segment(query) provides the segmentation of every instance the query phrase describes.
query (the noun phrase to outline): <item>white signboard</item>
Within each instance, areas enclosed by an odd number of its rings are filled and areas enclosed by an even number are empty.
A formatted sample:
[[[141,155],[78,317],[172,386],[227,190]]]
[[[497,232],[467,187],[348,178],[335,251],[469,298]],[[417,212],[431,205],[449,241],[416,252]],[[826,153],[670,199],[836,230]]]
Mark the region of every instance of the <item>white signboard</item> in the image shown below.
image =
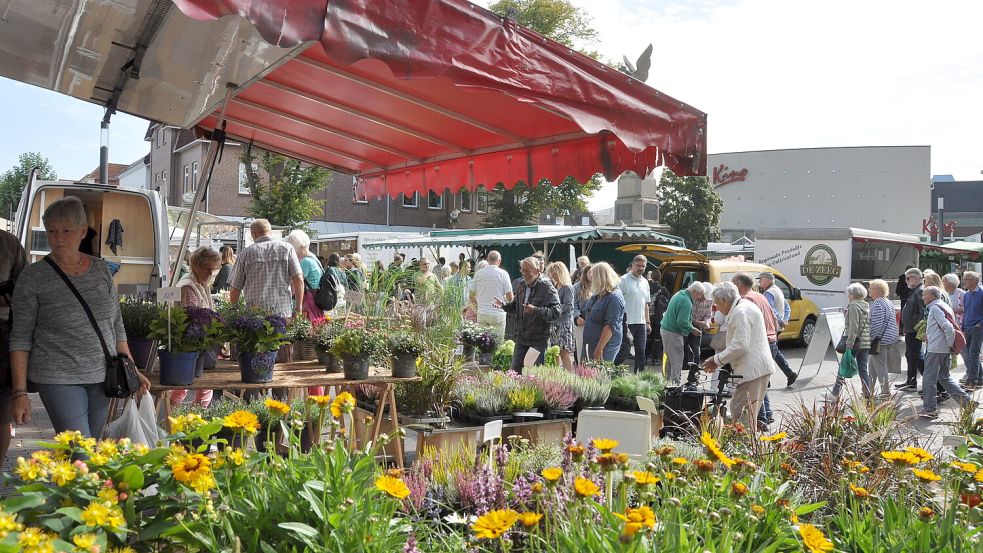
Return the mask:
[[[791,281],[796,288],[800,289],[804,297],[814,301],[820,309],[843,307],[846,303],[845,289],[851,282],[851,268],[852,244],[850,240],[784,240],[758,239],[755,243],[755,261],[775,268]]]
[[[157,289],[157,301],[162,303],[180,301],[181,297],[181,287],[162,287]]]

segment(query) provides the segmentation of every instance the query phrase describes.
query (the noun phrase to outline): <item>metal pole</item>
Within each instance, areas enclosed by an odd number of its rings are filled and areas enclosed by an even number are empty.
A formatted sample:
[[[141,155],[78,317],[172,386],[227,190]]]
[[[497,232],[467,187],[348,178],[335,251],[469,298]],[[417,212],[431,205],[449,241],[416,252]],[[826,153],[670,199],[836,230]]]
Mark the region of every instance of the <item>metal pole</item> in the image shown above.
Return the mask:
[[[100,154],[99,177],[99,183],[104,184],[108,184],[108,139],[109,115],[108,113],[101,123],[100,140]]]
[[[944,197],[940,195],[937,200],[938,216],[938,242],[940,245],[944,243]]]
[[[200,175],[194,199],[190,207],[180,246],[169,276],[169,286],[174,286],[183,257],[189,243],[191,230],[194,226],[198,207],[204,197],[205,185],[218,154],[219,144],[217,140],[212,140],[209,145],[203,169],[199,174]],[[214,128],[221,129],[225,120],[225,115],[227,107],[237,86],[228,82],[225,97],[222,103],[220,112]]]

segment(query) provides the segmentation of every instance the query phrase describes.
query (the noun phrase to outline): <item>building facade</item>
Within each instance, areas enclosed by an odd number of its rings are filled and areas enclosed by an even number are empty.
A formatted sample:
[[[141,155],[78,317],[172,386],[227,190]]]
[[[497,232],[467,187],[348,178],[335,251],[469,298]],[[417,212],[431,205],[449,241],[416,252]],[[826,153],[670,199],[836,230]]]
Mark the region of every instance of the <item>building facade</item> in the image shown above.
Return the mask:
[[[330,180],[325,189],[317,193],[315,199],[321,202],[322,214],[316,219],[322,221],[430,228],[473,228],[481,225],[488,208],[488,193],[481,188],[473,193],[463,189],[456,193],[446,191],[442,194],[431,192],[427,196],[415,195],[377,199],[358,194],[352,176],[332,171]],[[149,187],[161,191],[170,206],[183,206],[190,202],[204,167],[209,141],[195,137],[192,132],[158,124],[151,124],[145,137],[152,145],[148,157]],[[231,217],[248,217],[251,198],[246,181],[246,166],[240,161],[246,145],[230,141],[226,143],[220,162],[216,163],[204,204],[205,211],[215,215]],[[263,152],[253,147],[253,156],[258,159]],[[266,178],[259,166],[260,177]]]
[[[833,228],[856,227],[882,231],[917,234],[922,233],[922,221],[928,217],[931,191],[930,146],[886,146],[882,147],[846,147],[756,151],[713,154],[708,156],[708,176],[724,203],[720,224],[723,242],[732,242],[744,236],[752,238],[757,228]]]
[[[983,232],[983,181],[960,181],[935,179],[931,192],[931,199],[927,208],[932,220],[927,222],[922,233],[933,235],[939,226],[938,216],[939,198],[943,198],[943,214],[942,227],[950,227],[944,233],[946,241],[977,235]]]

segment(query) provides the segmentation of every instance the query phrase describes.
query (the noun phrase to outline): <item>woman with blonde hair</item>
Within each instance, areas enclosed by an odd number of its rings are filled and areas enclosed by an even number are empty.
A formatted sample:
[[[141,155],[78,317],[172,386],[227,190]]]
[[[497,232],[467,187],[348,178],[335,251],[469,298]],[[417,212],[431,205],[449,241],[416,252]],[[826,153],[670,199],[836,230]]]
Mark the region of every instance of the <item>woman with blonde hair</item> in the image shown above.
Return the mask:
[[[620,279],[609,263],[601,262],[591,266],[589,270],[592,296],[584,307],[584,340],[587,353],[590,359],[596,360],[613,361],[620,350],[623,332],[622,327],[625,305],[624,297],[620,289]]]
[[[177,283],[177,287],[181,289],[180,306],[185,307],[200,307],[215,310],[209,291],[216,276],[220,272],[222,265],[222,256],[211,247],[201,246],[191,254],[189,262],[189,271],[182,280]],[[213,397],[213,390],[196,390],[193,403],[207,408]],[[169,399],[171,406],[175,407],[183,402],[188,394],[188,389],[171,391]],[[215,368],[215,350],[199,353],[206,358],[204,368]]]
[[[561,309],[560,317],[552,322],[550,344],[560,347],[560,359],[564,368],[569,371],[573,369],[573,353],[576,347],[573,332],[573,322],[574,294],[568,269],[563,262],[552,262],[547,267],[547,274],[557,291]]]
[[[572,314],[574,326],[574,336],[576,343],[576,362],[582,362],[586,359],[584,347],[584,331],[586,311],[585,312],[587,302],[592,295],[591,289],[590,272],[591,265],[589,264],[580,269],[579,277],[573,286],[574,298],[574,308]]]
[[[880,385],[880,395],[889,397],[891,393],[889,382],[889,374],[892,368],[900,374],[900,353],[896,346],[899,340],[899,335],[894,304],[888,299],[889,289],[887,282],[881,279],[876,279],[869,282],[870,310],[870,332],[871,344],[869,362],[871,373],[872,386]]]

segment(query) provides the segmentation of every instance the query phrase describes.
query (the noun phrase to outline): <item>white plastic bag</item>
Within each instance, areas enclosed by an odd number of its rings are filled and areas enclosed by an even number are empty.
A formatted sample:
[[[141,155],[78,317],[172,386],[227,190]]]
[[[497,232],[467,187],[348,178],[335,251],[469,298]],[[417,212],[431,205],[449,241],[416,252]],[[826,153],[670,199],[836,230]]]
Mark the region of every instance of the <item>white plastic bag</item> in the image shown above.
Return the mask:
[[[156,446],[157,442],[166,436],[165,432],[156,424],[156,414],[153,400],[150,394],[146,393],[141,399],[138,407],[136,399],[127,399],[121,416],[107,425],[103,437],[114,439],[128,438],[135,444],[142,444],[152,447]]]

